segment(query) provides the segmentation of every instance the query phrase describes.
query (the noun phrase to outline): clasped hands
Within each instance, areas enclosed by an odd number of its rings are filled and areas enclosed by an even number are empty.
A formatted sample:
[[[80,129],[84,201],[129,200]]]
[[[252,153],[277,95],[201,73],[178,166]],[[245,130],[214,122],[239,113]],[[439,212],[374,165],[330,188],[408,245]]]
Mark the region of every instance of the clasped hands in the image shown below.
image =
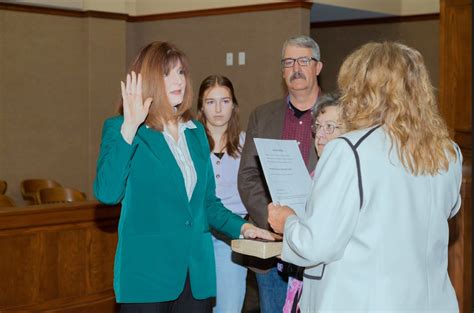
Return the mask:
[[[273,203],[269,203],[268,207],[268,222],[274,231],[277,233],[283,234],[284,230],[285,223],[287,218],[292,215],[296,215],[294,211],[294,210],[287,206],[282,206],[278,204]]]

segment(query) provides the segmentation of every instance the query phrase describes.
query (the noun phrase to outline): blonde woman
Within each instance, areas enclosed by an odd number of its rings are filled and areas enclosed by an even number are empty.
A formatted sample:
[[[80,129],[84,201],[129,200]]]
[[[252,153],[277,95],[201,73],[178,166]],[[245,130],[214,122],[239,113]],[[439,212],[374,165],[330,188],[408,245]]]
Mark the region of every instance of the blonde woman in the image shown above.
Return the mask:
[[[418,51],[398,43],[367,43],[344,60],[338,76],[338,84],[342,93],[341,100],[343,122],[349,132],[327,144],[316,168],[313,190],[303,218],[298,218],[290,208],[269,204],[269,222],[275,231],[284,232],[283,259],[306,268],[304,274],[304,285],[300,305],[302,312],[358,311],[412,312],[433,311],[456,312],[458,308],[456,297],[447,272],[448,220],[459,211],[462,157],[458,147],[450,140],[446,126],[438,113],[432,86],[421,55]]]

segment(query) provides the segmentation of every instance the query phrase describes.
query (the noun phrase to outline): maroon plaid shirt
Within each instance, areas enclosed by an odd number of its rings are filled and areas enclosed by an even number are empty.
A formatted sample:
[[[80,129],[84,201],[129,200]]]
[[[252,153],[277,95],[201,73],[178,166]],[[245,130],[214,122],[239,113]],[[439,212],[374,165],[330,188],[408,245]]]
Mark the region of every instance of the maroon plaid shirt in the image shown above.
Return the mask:
[[[312,110],[307,110],[304,114],[299,117],[295,116],[295,112],[290,104],[289,97],[287,99],[288,107],[285,113],[283,131],[281,139],[296,140],[297,142],[304,161],[307,166],[309,162],[310,149],[314,149],[314,140],[312,134],[311,125],[313,122],[313,114]]]

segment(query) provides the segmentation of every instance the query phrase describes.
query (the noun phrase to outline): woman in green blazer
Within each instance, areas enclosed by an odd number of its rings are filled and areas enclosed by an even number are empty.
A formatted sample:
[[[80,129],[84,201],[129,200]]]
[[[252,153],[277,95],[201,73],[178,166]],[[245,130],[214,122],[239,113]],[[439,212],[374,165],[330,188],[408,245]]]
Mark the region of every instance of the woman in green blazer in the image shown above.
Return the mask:
[[[122,303],[121,312],[212,312],[212,299],[215,295],[215,269],[212,240],[210,231],[211,227],[233,238],[243,237],[273,239],[268,231],[255,227],[225,208],[215,194],[215,183],[207,138],[202,124],[191,118],[192,91],[189,77],[187,59],[183,53],[171,44],[164,42],[154,42],[145,47],[136,58],[125,83],[121,82],[122,96],[120,111],[121,115],[105,120],[94,188],[96,198],[107,204],[122,204],[118,231],[119,235],[114,268],[114,288],[117,302]]]

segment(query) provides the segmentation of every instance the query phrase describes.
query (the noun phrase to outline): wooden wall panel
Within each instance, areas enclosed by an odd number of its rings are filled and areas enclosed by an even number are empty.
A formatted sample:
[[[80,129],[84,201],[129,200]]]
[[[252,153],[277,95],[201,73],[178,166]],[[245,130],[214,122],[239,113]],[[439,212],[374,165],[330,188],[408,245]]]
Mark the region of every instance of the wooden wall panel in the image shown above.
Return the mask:
[[[460,213],[450,223],[450,238],[448,271],[459,302],[460,312],[472,312],[472,198],[471,194],[472,178],[472,63],[471,55],[472,51],[472,17],[471,13],[472,5],[472,0],[440,0],[440,99],[439,103],[440,111],[444,117],[454,139],[460,146],[464,157],[463,170],[463,183],[461,189],[463,201]]]
[[[455,138],[458,138],[459,143],[463,149],[471,150],[472,126],[472,60],[471,56],[472,50],[472,16],[471,14],[472,0],[441,0],[440,25],[440,110],[445,118],[448,125],[453,131]]]
[[[34,301],[38,298],[39,289],[33,286],[39,286],[39,277],[37,274],[39,271],[39,260],[33,256],[40,256],[40,237],[38,233],[25,234],[11,233],[13,232],[5,233],[0,233],[0,267],[1,286],[0,299],[0,308],[5,308],[4,304],[13,306],[20,305]],[[20,285],[22,288],[15,288]],[[30,252],[25,255],[25,251]]]
[[[118,207],[108,207],[92,201],[84,203],[64,205],[39,206],[23,208],[10,208],[0,209],[0,275],[0,312],[30,311],[53,312],[115,312],[117,308],[113,292],[113,266],[117,237]]]

